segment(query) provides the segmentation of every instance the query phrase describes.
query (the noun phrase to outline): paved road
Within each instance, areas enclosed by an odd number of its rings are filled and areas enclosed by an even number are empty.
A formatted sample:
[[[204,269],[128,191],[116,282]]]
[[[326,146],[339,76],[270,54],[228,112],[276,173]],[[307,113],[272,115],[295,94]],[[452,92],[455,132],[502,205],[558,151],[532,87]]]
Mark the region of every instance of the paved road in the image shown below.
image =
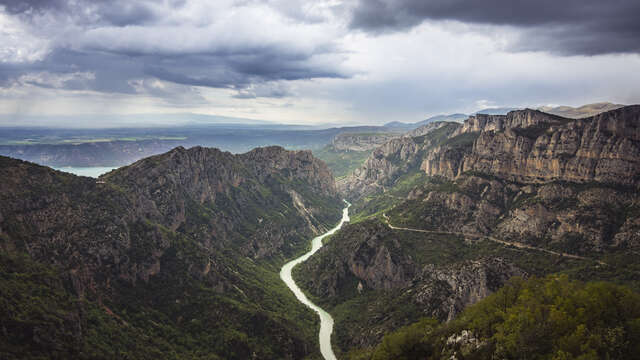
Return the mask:
[[[585,260],[592,260],[602,265],[607,265],[604,262],[597,260],[573,254],[555,251],[518,242],[508,241],[489,236],[478,234],[458,232],[435,231],[429,230],[417,229],[393,226],[390,222],[389,218],[384,212],[383,215],[386,223],[391,229],[434,234],[445,234],[456,235],[465,237],[482,238],[501,244],[518,248],[539,251],[555,255],[574,259]]]

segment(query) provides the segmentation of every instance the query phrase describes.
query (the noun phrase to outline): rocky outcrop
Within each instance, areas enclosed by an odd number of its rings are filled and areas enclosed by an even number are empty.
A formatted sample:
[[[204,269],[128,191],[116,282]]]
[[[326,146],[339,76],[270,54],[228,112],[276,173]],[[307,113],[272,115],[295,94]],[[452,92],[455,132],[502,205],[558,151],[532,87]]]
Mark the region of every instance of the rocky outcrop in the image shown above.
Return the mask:
[[[398,232],[379,222],[370,221],[349,226],[339,233],[339,238],[333,239],[327,247],[322,249],[316,257],[301,265],[300,273],[310,277],[302,280],[311,293],[330,302],[332,298],[342,296],[339,291],[356,279],[359,288],[400,292],[406,292],[410,289],[411,299],[423,309],[425,316],[430,316],[449,321],[466,306],[474,303],[496,290],[512,276],[523,276],[527,274],[501,258],[485,258],[448,264],[436,263],[421,263],[411,251],[412,246],[406,243],[414,240],[403,239]]]
[[[487,131],[500,132],[508,129],[541,127],[546,127],[550,125],[561,125],[566,123],[570,120],[558,116],[547,114],[536,110],[527,109],[523,110],[510,111],[507,115],[496,115],[478,114],[469,117],[459,129],[451,137],[465,133],[476,132],[489,132]]]
[[[258,149],[241,155],[200,147],[189,149],[177,148],[165,154],[148,158],[112,172],[98,180],[70,175],[32,164],[3,157],[0,169],[0,233],[2,248],[12,251],[25,251],[36,260],[61,266],[67,270],[79,295],[89,292],[108,296],[114,278],[134,285],[138,281],[147,281],[162,271],[161,258],[175,236],[185,237],[203,249],[204,258],[193,264],[193,276],[206,273],[213,280],[218,274],[210,270],[214,252],[231,247],[240,248],[247,256],[264,257],[280,252],[289,253],[305,239],[334,221],[340,206],[332,176],[326,166],[305,151],[290,152],[278,147]],[[328,203],[334,202],[335,214],[328,214],[324,203],[314,203],[303,195],[311,195]]]
[[[421,126],[404,134],[403,137],[416,137],[426,135],[431,132],[449,124],[445,121],[437,121],[435,122],[431,122],[427,124]]]
[[[584,185],[572,183],[524,184],[514,183],[499,179],[479,176],[464,175],[451,182],[445,182],[446,186],[430,184],[419,186],[410,192],[407,201],[386,213],[392,217],[394,225],[427,230],[489,235],[505,240],[519,242],[575,254],[592,255],[627,249],[637,249],[640,239],[638,216],[640,212],[640,197],[633,189],[612,187],[608,185],[595,183]]]
[[[448,125],[439,129],[425,129],[429,143],[422,144],[423,138],[418,136],[413,142],[405,138],[392,141],[375,150],[371,158],[340,185],[340,190],[355,199],[379,191],[404,173],[420,169],[430,176],[442,176],[452,180],[468,172],[484,173],[507,180],[528,183],[545,183],[555,181],[566,181],[583,183],[592,181],[634,187],[640,187],[640,104],[616,109],[587,118],[575,120],[528,109],[510,112],[506,115],[489,115],[479,114],[470,117],[460,126]],[[431,136],[428,134],[443,134],[442,129],[456,127],[444,136]],[[398,156],[406,152],[413,156]]]
[[[460,124],[454,123],[446,123],[442,122],[427,125],[418,129],[421,135],[417,137],[405,137],[394,139],[375,149],[362,167],[356,170],[339,184],[339,191],[349,198],[356,199],[381,191],[386,187],[391,186],[396,179],[401,175],[418,168],[424,155],[434,146],[454,132]]]
[[[346,132],[337,134],[332,140],[331,144],[334,149],[341,151],[370,151],[391,140],[400,136],[398,133],[352,133]]]
[[[242,207],[250,201],[260,200],[261,196],[255,196],[251,194],[265,194],[271,190],[276,190],[292,204],[293,200],[287,192],[288,184],[299,182],[309,191],[319,195],[336,198],[336,190],[332,175],[324,163],[313,158],[310,151],[287,151],[280,147],[257,148],[245,154],[235,155],[212,148],[195,147],[187,150],[179,147],[165,154],[145,159],[107,174],[102,179],[127,190],[133,197],[139,215],[162,224],[174,230],[185,224],[188,207],[192,205],[205,207],[222,202],[230,202],[234,205],[218,211],[219,217],[212,217],[212,221],[220,221],[217,231],[224,239],[224,233],[230,231],[235,217],[246,218],[247,209]],[[247,220],[258,222],[257,218]],[[321,209],[314,209],[317,213]]]
[[[489,258],[470,261],[444,266],[425,265],[419,277],[420,284],[417,288],[414,297],[416,302],[422,306],[425,315],[450,321],[465,308],[483,299],[503,286],[512,276],[527,276],[525,272],[513,265],[500,258]]]
[[[380,340],[384,333],[421,317],[433,317],[443,321],[450,321],[465,308],[496,291],[512,276],[527,276],[527,273],[503,258],[478,256],[474,259],[461,259],[446,261],[439,259],[438,251],[449,252],[446,243],[437,245],[438,240],[426,235],[409,236],[405,233],[393,230],[383,223],[371,220],[346,226],[338,233],[316,255],[300,265],[295,274],[296,281],[302,284],[303,288],[329,306],[336,305],[344,312],[345,307],[355,312],[367,312],[361,321],[351,323],[350,319],[361,315],[351,314],[345,318],[338,316],[336,332],[340,337],[343,347],[368,347]]]
[[[76,176],[18,160],[0,157],[0,270],[0,301],[16,305],[3,312],[4,337],[0,330],[0,345],[14,344],[13,335],[20,339],[18,353],[49,354],[62,358],[96,358],[105,354],[80,353],[100,342],[100,351],[120,351],[122,344],[143,344],[126,350],[134,357],[166,350],[178,357],[193,357],[195,351],[226,359],[289,359],[306,357],[315,350],[312,334],[301,330],[301,326],[312,327],[314,319],[294,297],[280,292],[274,264],[302,250],[310,237],[338,221],[342,204],[336,193],[333,177],[325,165],[304,151],[290,152],[278,147],[269,147],[238,155],[205,148],[177,148],[165,154],[145,159],[97,179]],[[197,348],[184,349],[183,339],[191,339]],[[228,339],[223,342],[209,342],[211,335]],[[59,280],[43,282],[40,272]],[[17,282],[9,277],[35,280]],[[38,300],[15,301],[19,298]]]
[[[640,106],[629,106],[584,119],[571,120],[531,110],[515,111],[505,116],[478,115],[469,118],[453,137],[474,132],[479,133],[471,148],[463,152],[453,150],[447,146],[437,148],[425,158],[421,167],[430,175],[438,175],[453,178],[467,172],[479,172],[518,182],[539,183],[554,181],[588,182],[593,181],[635,187],[640,186]]]
[[[340,190],[351,197],[359,197],[374,193],[391,184],[398,174],[403,173],[413,166],[417,160],[420,147],[412,138],[399,138],[391,141],[376,149],[366,161],[364,165],[349,175],[345,181],[339,183]]]

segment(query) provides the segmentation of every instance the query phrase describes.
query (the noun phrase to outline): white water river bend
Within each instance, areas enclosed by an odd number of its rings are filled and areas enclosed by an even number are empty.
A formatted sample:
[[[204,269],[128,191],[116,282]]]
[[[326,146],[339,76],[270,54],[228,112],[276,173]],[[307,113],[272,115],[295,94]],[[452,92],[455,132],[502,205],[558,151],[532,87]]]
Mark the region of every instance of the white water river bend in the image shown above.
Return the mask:
[[[300,257],[293,260],[285,264],[280,271],[280,277],[293,292],[298,300],[305,305],[318,313],[321,322],[320,326],[319,339],[321,353],[325,360],[337,360],[331,345],[331,335],[333,328],[334,321],[330,314],[311,302],[293,280],[291,273],[294,266],[305,261],[322,247],[322,239],[333,234],[342,227],[344,223],[349,221],[348,209],[351,204],[347,203],[347,207],[343,208],[343,215],[341,220],[338,225],[329,231],[317,237],[312,240],[312,246],[311,250]]]

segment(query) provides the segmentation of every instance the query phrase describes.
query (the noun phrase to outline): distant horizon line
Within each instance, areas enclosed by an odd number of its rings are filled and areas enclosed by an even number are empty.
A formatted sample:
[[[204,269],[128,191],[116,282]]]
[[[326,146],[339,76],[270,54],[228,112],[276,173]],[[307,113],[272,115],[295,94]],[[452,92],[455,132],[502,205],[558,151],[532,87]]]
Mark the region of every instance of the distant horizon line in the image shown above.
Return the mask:
[[[623,104],[604,101],[575,106],[552,104],[533,106],[495,106],[489,105],[470,113],[462,112],[439,113],[434,115],[428,115],[417,121],[399,120],[391,120],[379,123],[350,122],[346,123],[334,122],[312,123],[279,122],[270,120],[189,112],[147,113],[115,114],[56,114],[52,115],[38,114],[0,114],[0,128],[13,128],[17,129],[40,128],[77,130],[124,129],[133,128],[140,129],[153,127],[158,128],[196,127],[201,126],[274,126],[302,127],[321,128],[367,126],[378,126],[382,127],[388,124],[395,123],[410,125],[436,117],[443,116],[463,115],[470,116],[484,111],[506,109],[530,109],[539,110],[543,108],[555,108],[566,107],[576,109],[592,105],[607,104],[629,106],[634,104]],[[117,123],[109,125],[95,126],[80,126],[68,124],[30,124],[24,125],[6,124],[1,121],[12,118],[39,120],[52,119],[64,119],[89,117],[113,120],[140,117],[152,118],[157,117],[179,117],[181,116],[189,116],[193,118],[183,118],[181,123],[160,123],[137,124],[133,123],[121,124]],[[216,122],[199,121],[192,117],[208,118],[221,120]]]

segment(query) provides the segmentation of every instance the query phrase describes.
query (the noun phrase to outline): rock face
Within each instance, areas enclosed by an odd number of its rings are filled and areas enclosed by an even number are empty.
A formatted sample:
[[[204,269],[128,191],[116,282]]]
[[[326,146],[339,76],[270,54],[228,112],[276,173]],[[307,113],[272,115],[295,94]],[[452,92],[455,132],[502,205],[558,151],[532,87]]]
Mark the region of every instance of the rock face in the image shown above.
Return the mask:
[[[561,125],[571,120],[558,116],[547,114],[539,111],[528,109],[523,110],[510,111],[507,115],[495,115],[479,114],[469,117],[453,136],[471,132],[485,132],[489,131],[500,132],[509,129],[539,127],[545,127],[549,125]]]
[[[226,208],[219,212],[222,218],[217,232],[222,234],[226,226],[232,232],[233,222],[239,218],[254,222],[259,220],[247,218],[253,213],[242,207],[252,201],[261,200],[259,195],[276,190],[290,203],[295,202],[289,192],[297,190],[291,184],[299,182],[305,185],[300,191],[309,191],[321,196],[336,198],[336,191],[332,176],[325,164],[315,159],[309,151],[287,151],[280,147],[257,148],[245,154],[237,155],[211,148],[194,147],[188,150],[179,147],[165,154],[148,158],[119,169],[104,176],[104,180],[126,189],[135,194],[133,199],[140,215],[164,225],[174,230],[185,224],[187,209],[190,203],[206,207],[211,204],[229,202]],[[313,216],[313,212],[302,212],[300,216]],[[309,207],[317,213],[322,210]],[[267,222],[260,222],[265,227]],[[266,206],[271,204],[260,204]]]
[[[470,149],[461,156],[453,156],[444,149],[439,149],[423,162],[423,167],[428,174],[454,178],[466,172],[473,171],[489,174],[513,181],[536,183],[555,181],[589,182],[594,181],[636,187],[640,186],[640,106],[629,106],[600,114],[586,119],[570,120],[531,110],[516,111],[504,116],[480,116],[470,117],[454,136],[474,132],[480,133]]]
[[[43,167],[2,157],[1,182],[0,228],[5,248],[26,250],[33,258],[49,263],[64,264],[77,279],[79,294],[87,287],[108,287],[108,278],[96,280],[96,274],[108,269],[117,277],[132,282],[146,280],[159,271],[160,259],[169,244],[169,235],[163,228],[189,236],[205,249],[220,249],[231,246],[240,248],[247,256],[258,257],[270,256],[279,251],[289,252],[296,242],[314,234],[313,230],[333,221],[319,203],[307,203],[298,193],[309,194],[339,204],[332,176],[324,163],[314,159],[309,151],[289,152],[279,147],[261,148],[239,155],[208,148],[195,147],[189,150],[179,147],[167,153],[141,160],[129,166],[111,172],[98,180],[68,175]],[[267,212],[284,210],[288,203],[291,210],[286,221],[278,220]]]
[[[586,118],[570,119],[529,109],[512,111],[504,115],[477,115],[469,117],[463,124],[447,123],[436,128],[419,129],[406,137],[392,140],[376,149],[363,166],[346,179],[338,188],[354,202],[354,208],[376,218],[345,227],[328,246],[300,269],[309,279],[303,286],[313,294],[331,299],[327,305],[336,307],[338,313],[349,307],[365,313],[370,317],[336,319],[337,333],[350,341],[349,346],[368,347],[368,340],[399,326],[412,310],[413,321],[424,315],[450,320],[465,307],[481,299],[497,289],[511,276],[541,275],[577,266],[571,270],[587,279],[600,269],[585,271],[590,258],[623,257],[625,264],[636,263],[640,238],[640,106],[628,106]],[[380,298],[358,307],[359,297],[371,293]],[[382,221],[382,215],[400,230],[392,231]],[[450,236],[440,244],[430,236]],[[465,238],[465,245],[456,243],[456,236]],[[501,248],[488,251],[488,242]],[[479,238],[483,244],[468,250]],[[604,270],[599,275],[606,279],[610,277]],[[579,265],[566,263],[571,261],[584,261]],[[399,304],[407,306],[398,312]]]
[[[567,122],[539,113],[529,112],[528,116],[518,119],[517,114],[510,113],[504,119],[485,123],[483,127],[476,124],[468,126],[479,127],[481,132],[474,144],[471,152],[465,155],[456,175],[470,171],[477,171],[520,182],[546,182],[556,180],[579,182],[595,181],[636,187],[640,185],[640,106],[630,106],[588,118]],[[503,123],[508,123],[504,131],[490,129],[499,127]]]
[[[525,243],[569,253],[589,256],[628,249],[638,249],[640,238],[638,223],[640,212],[640,197],[636,191],[626,188],[618,188],[596,183],[584,185],[569,183],[521,184],[478,176],[464,175],[449,184],[444,191],[433,185],[418,186],[409,195],[408,200],[387,213],[396,225],[435,231],[453,231],[471,234],[491,235],[500,239]]]
[[[393,140],[375,150],[364,166],[356,171],[340,185],[340,190],[347,196],[356,199],[382,190],[383,186],[389,186],[400,174],[412,171],[417,166],[429,176],[441,176],[452,179],[469,172],[480,172],[512,181],[531,183],[544,183],[554,181],[589,182],[593,181],[635,187],[640,187],[640,105],[633,105],[602,113],[592,117],[574,120],[529,109],[510,112],[506,115],[488,115],[480,114],[470,117],[462,125],[452,124],[436,129],[428,129],[425,136],[412,141],[408,138]],[[444,129],[454,129],[447,132],[445,137],[430,134],[442,135]]]
[[[338,134],[334,137],[331,144],[336,150],[345,151],[369,151],[374,149],[390,140],[401,136],[397,133],[352,133],[346,132]]]
[[[452,134],[460,125],[456,123],[431,123],[415,130],[422,135],[415,137],[405,137],[394,139],[375,149],[363,166],[355,171],[339,184],[339,189],[347,198],[358,199],[362,197],[379,191],[383,191],[385,187],[391,186],[399,176],[417,168],[425,155],[438,143]]]
[[[141,160],[129,166],[115,170],[98,179],[76,176],[18,160],[0,157],[0,249],[8,254],[28,254],[30,259],[60,271],[73,296],[118,307],[124,300],[129,311],[144,311],[145,307],[158,312],[160,304],[169,304],[168,317],[186,316],[196,309],[212,316],[211,311],[222,311],[226,320],[236,317],[231,328],[251,334],[263,334],[249,319],[255,317],[274,326],[268,346],[289,357],[304,357],[310,350],[293,325],[278,317],[250,309],[272,290],[266,285],[257,285],[247,279],[265,279],[257,265],[239,265],[265,258],[289,256],[302,249],[308,239],[338,221],[341,206],[332,175],[324,163],[316,159],[307,151],[287,151],[279,147],[260,148],[240,155],[199,147],[188,149],[179,147],[167,153]],[[205,309],[189,303],[189,294],[199,294],[204,289],[222,299],[232,299],[239,293],[244,309],[225,305],[230,303],[210,298],[214,302]],[[254,345],[236,344],[236,355],[222,353],[224,358],[247,358],[239,356]],[[170,326],[179,326],[180,320],[176,319]],[[259,353],[263,348],[253,347]]]
[[[485,259],[448,264],[421,263],[399,242],[404,241],[399,234],[380,222],[364,222],[350,227],[315,258],[301,265],[301,273],[310,274],[312,278],[306,280],[309,290],[315,295],[325,299],[337,296],[339,291],[355,277],[364,288],[379,290],[391,290],[400,291],[413,288],[412,300],[423,307],[426,316],[432,316],[444,320],[451,319],[465,307],[478,301],[497,289],[512,276],[525,276],[525,272],[499,258]]]
[[[423,307],[425,313],[437,318],[450,321],[467,306],[474,304],[501,288],[512,276],[526,276],[526,273],[517,267],[500,258],[488,258],[486,259],[474,260],[440,267],[429,264],[424,266],[419,277],[419,285],[414,296],[415,301]]]
[[[421,126],[404,134],[403,137],[417,137],[425,135],[444,126],[448,124],[446,121],[434,121],[436,122],[431,122]]]
[[[423,237],[409,238],[377,221],[366,221],[345,227],[315,256],[300,266],[297,281],[301,281],[311,294],[330,304],[357,302],[362,293],[374,291],[381,297],[388,293],[393,298],[383,305],[367,304],[372,320],[367,325],[351,324],[363,327],[357,331],[345,330],[349,325],[339,324],[336,332],[348,340],[349,346],[365,347],[377,343],[385,331],[400,325],[404,320],[402,311],[394,317],[389,313],[397,307],[418,308],[419,316],[434,317],[444,321],[451,320],[467,306],[475,303],[498,289],[512,276],[527,276],[526,272],[500,257],[487,257],[449,262],[439,261],[423,261],[421,254],[415,252],[415,247],[435,240]],[[437,251],[434,246],[431,251]]]

